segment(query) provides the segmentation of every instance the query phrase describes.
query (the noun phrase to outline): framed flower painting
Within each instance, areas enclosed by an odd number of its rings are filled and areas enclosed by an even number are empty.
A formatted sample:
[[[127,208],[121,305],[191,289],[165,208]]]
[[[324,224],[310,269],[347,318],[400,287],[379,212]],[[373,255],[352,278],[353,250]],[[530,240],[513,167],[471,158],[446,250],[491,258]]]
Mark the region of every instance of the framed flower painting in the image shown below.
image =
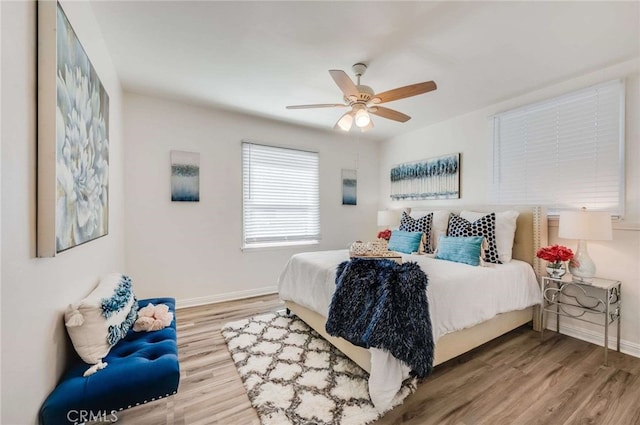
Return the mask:
[[[108,234],[109,214],[109,97],[89,58],[61,6],[57,2],[38,1],[38,166],[37,251],[38,257],[49,257]]]

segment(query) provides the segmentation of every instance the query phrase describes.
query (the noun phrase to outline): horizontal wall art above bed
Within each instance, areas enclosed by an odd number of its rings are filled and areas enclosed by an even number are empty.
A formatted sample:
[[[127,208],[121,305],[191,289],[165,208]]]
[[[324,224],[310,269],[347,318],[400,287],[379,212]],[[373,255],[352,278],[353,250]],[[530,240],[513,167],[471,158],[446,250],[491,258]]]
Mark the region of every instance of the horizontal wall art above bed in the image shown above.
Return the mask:
[[[460,170],[460,154],[456,153],[397,165],[390,170],[391,190],[391,200],[453,199],[460,198],[459,192]]]

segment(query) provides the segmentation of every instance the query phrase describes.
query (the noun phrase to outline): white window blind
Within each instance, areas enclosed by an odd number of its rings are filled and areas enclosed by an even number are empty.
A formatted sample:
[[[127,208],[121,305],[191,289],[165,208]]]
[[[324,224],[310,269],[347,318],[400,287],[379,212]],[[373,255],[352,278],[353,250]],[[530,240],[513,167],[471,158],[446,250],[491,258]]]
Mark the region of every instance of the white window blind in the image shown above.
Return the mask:
[[[624,81],[615,80],[492,116],[493,136],[493,174],[490,192],[493,202],[506,204],[545,205],[551,210],[556,209],[586,207],[591,210],[603,210],[622,216],[624,209]]]
[[[317,242],[320,237],[319,194],[319,160],[318,153],[242,142],[243,181],[243,242],[245,247],[273,246]]]

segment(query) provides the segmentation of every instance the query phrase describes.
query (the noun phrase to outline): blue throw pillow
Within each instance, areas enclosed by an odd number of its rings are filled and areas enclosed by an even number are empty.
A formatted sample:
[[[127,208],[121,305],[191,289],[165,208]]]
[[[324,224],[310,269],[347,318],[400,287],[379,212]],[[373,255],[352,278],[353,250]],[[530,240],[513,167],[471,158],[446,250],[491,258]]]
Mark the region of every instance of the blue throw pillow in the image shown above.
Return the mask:
[[[481,251],[484,238],[483,236],[460,237],[440,236],[436,253],[435,258],[472,265],[473,266],[478,266],[480,262]]]
[[[388,250],[409,254],[419,251],[421,240],[422,240],[423,232],[412,232],[397,230],[393,230],[388,245]]]
[[[488,246],[486,250],[483,254],[483,260],[490,263],[502,264],[499,258],[496,241],[496,213],[491,213],[473,222],[464,219],[454,214],[450,214],[447,236],[459,237],[482,236],[486,238]]]

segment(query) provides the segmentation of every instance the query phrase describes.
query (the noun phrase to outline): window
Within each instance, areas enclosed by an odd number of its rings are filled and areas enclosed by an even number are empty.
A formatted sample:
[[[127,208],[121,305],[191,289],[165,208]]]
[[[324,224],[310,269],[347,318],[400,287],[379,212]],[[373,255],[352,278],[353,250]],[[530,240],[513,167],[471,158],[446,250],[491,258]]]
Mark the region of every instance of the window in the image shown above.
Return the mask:
[[[315,243],[320,239],[319,198],[319,160],[318,153],[299,150],[275,147],[243,142],[242,147],[243,181],[243,243],[245,248],[289,245],[298,244]]]
[[[490,194],[493,202],[511,204],[532,204],[545,205],[551,210],[555,209],[587,207],[592,210],[604,210],[621,216],[624,210],[624,82],[616,80],[492,116],[493,136],[493,172]]]

